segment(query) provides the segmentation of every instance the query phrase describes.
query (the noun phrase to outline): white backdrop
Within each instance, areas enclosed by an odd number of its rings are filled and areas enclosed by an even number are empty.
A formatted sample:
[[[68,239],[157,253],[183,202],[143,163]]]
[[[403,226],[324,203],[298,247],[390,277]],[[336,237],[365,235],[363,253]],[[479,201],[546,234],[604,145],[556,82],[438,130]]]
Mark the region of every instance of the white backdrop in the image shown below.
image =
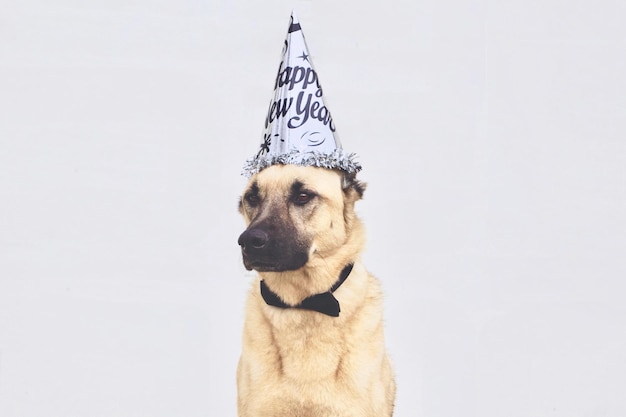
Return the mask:
[[[343,145],[359,154],[369,187],[358,209],[368,228],[369,242],[364,262],[382,281],[386,294],[387,339],[399,382],[396,417],[601,417],[626,415],[626,5],[622,1],[492,0],[329,1],[105,0],[2,0],[0,8],[0,417],[235,416],[235,368],[239,352],[244,296],[252,276],[242,268],[236,240],[244,225],[236,210],[236,199],[245,182],[239,174],[243,161],[257,150],[291,8],[296,8]]]

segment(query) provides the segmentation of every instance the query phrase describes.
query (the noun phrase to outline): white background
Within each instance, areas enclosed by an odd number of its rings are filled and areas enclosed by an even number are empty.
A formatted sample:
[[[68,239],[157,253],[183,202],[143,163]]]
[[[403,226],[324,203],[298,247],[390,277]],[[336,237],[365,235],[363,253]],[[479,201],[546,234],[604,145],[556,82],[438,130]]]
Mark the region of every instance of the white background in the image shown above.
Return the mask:
[[[626,5],[623,1],[491,0],[329,1],[1,0],[0,9],[0,417],[235,416],[235,370],[239,353],[244,297],[252,276],[241,265],[236,238],[243,228],[235,203],[245,181],[239,174],[243,161],[257,150],[291,9],[296,8],[345,149],[359,153],[369,187],[358,208],[370,235],[364,262],[382,280],[386,296],[386,334],[399,385],[396,417],[626,416]]]

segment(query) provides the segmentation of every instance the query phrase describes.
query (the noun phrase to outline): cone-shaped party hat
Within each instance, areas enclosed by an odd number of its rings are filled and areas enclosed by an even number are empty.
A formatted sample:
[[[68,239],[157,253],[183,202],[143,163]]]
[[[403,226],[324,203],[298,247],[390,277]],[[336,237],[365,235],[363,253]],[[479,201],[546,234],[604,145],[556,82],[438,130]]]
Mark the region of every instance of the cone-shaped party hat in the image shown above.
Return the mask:
[[[258,153],[246,162],[242,174],[249,177],[269,166],[279,164],[290,164],[338,169],[351,173],[357,173],[362,167],[354,159],[356,155],[343,151],[335,130],[335,126],[329,110],[324,103],[322,89],[316,72],[313,68],[310,56],[301,27],[294,12],[292,12],[289,28],[284,44],[282,57],[274,85],[274,96],[270,103],[265,121],[265,127],[262,142]]]

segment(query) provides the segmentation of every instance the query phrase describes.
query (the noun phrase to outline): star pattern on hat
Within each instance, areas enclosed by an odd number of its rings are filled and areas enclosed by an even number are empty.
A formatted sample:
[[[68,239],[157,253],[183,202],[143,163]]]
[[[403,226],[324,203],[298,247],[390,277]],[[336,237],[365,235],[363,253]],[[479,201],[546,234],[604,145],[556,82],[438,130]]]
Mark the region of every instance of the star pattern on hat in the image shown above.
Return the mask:
[[[301,56],[298,56],[298,58],[300,58],[304,61],[310,62],[308,58],[310,56],[304,51],[303,51]]]
[[[257,155],[261,155],[270,151],[271,139],[270,134],[265,133],[264,136],[263,142],[260,147],[260,149]]]

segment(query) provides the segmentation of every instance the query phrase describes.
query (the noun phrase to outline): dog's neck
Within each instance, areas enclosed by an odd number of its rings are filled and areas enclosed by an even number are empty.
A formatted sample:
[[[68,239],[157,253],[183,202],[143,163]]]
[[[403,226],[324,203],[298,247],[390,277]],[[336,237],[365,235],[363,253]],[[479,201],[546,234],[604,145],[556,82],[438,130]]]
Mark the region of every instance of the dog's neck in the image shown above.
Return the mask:
[[[305,266],[295,271],[273,272],[259,272],[260,276],[271,290],[281,298],[286,304],[295,305],[301,303],[304,299],[313,295],[329,291],[346,265],[356,262],[363,246],[365,232],[362,223],[357,219],[353,219],[345,244],[341,245],[336,251],[327,256],[322,256],[316,252],[311,254],[309,260]]]
[[[317,294],[304,299],[299,305],[290,305],[283,302],[278,295],[272,292],[264,281],[260,281],[260,289],[262,297],[268,305],[284,309],[288,309],[292,308],[315,311],[325,314],[332,317],[338,317],[341,310],[339,302],[332,294],[345,282],[353,268],[353,264],[349,264],[342,270],[338,279],[333,285],[329,291]]]

